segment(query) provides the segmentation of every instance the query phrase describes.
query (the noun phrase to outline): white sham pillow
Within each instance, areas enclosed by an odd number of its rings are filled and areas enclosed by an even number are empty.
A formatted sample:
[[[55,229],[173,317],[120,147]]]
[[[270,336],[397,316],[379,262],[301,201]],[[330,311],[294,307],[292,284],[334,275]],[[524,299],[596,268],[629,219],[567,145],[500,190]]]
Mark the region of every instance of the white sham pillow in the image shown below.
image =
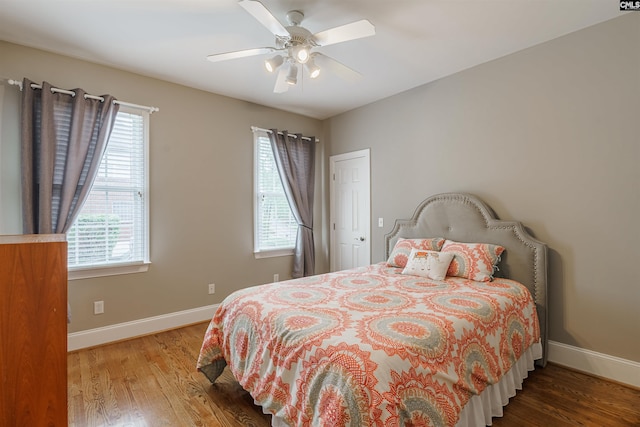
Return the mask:
[[[412,249],[402,274],[408,275],[412,275],[429,278],[435,280],[444,280],[445,277],[450,264],[453,259],[453,253],[444,253],[436,251],[416,249]]]

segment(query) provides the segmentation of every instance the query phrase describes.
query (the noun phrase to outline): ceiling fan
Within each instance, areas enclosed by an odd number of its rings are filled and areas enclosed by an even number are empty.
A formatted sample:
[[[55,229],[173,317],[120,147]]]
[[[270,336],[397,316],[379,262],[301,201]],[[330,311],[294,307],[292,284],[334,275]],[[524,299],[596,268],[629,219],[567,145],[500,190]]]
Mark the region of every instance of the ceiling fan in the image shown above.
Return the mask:
[[[306,68],[311,79],[316,78],[320,73],[321,69],[318,63],[347,79],[361,76],[358,72],[350,68],[330,57],[314,50],[316,48],[375,35],[375,28],[369,21],[365,19],[329,29],[313,34],[308,30],[300,25],[304,17],[303,12],[296,10],[289,11],[286,16],[289,25],[285,27],[280,23],[262,3],[256,0],[241,0],[238,4],[275,35],[275,47],[263,47],[210,55],[206,58],[212,62],[216,62],[276,52],[277,54],[264,62],[266,68],[270,73],[279,70],[274,89],[275,93],[287,92],[289,86],[296,85],[300,68]]]

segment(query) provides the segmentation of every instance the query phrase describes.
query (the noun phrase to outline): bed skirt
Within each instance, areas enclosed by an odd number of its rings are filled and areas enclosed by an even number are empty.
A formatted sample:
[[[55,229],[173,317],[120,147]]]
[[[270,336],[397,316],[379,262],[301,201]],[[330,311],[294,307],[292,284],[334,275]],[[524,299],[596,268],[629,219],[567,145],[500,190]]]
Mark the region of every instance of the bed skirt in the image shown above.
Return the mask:
[[[479,395],[474,395],[463,409],[459,420],[455,427],[467,427],[488,426],[492,426],[492,417],[499,417],[503,416],[503,407],[507,405],[510,398],[516,395],[516,391],[522,389],[523,382],[528,376],[528,372],[534,370],[534,361],[538,359],[542,358],[542,347],[539,342],[532,345],[504,376],[498,383],[488,387]]]
[[[503,416],[503,407],[507,405],[510,398],[516,395],[517,390],[521,390],[523,382],[528,376],[528,372],[535,370],[534,361],[542,358],[542,344],[539,342],[533,344],[504,376],[498,383],[487,387],[480,395],[473,396],[463,409],[458,422],[455,427],[467,427],[492,426],[492,417],[499,417]],[[281,418],[272,416],[272,427],[290,427]]]

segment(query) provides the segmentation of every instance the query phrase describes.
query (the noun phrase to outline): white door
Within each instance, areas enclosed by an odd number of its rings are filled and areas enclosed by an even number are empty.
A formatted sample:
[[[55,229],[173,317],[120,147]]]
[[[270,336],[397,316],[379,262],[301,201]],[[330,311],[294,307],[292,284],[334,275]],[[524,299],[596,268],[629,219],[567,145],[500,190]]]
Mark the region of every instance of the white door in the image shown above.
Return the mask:
[[[332,271],[336,271],[369,265],[371,261],[370,230],[370,166],[369,149],[329,157],[330,159],[330,234],[331,238],[330,251],[330,267]]]

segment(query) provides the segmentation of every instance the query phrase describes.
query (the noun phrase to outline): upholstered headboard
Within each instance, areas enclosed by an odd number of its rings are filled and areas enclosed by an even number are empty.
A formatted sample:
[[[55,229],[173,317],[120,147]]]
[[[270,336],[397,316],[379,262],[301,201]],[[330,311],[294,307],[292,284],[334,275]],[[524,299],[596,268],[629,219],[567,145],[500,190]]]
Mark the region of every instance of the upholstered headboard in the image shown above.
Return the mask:
[[[546,365],[548,348],[547,343],[547,248],[545,244],[537,240],[526,231],[520,222],[499,220],[491,208],[474,195],[463,193],[446,193],[429,197],[418,206],[412,218],[405,220],[397,220],[391,232],[385,236],[385,254],[387,258],[399,238],[412,238],[441,237],[459,242],[476,243],[489,243],[501,245],[505,248],[495,276],[513,279],[523,284],[529,289],[535,300],[540,324],[543,349],[543,358],[539,363]]]

